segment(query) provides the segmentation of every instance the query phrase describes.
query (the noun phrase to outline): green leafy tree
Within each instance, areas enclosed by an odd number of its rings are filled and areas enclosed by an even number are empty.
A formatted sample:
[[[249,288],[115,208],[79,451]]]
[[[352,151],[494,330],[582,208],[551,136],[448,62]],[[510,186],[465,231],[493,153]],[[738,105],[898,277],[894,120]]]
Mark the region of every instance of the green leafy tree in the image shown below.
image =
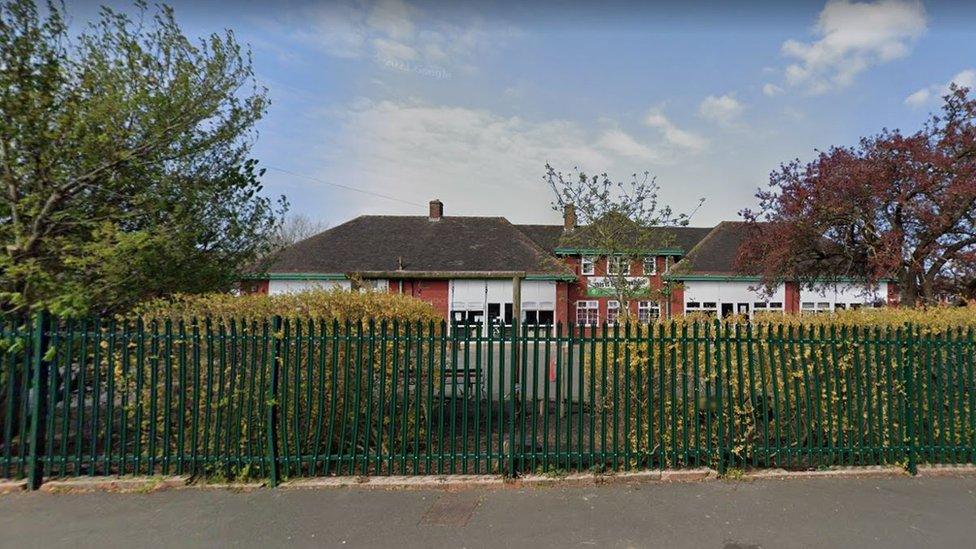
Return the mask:
[[[267,109],[266,91],[256,84],[249,53],[241,48],[230,30],[193,42],[182,33],[169,6],[150,10],[140,1],[131,16],[106,8],[78,34],[69,33],[64,6],[50,3],[41,9],[31,0],[11,0],[0,5],[0,243],[0,311],[25,311],[43,308],[62,314],[102,313],[123,310],[136,301],[177,292],[192,293],[230,288],[244,266],[265,253],[287,206],[283,198],[274,201],[261,195],[260,170],[249,154],[256,135],[253,127]]]
[[[666,284],[658,290],[651,289],[645,277],[628,276],[626,266],[643,260],[650,251],[671,247],[674,243],[674,234],[668,227],[685,226],[690,222],[690,214],[676,214],[671,207],[660,203],[658,197],[659,187],[655,179],[647,172],[635,174],[627,181],[613,181],[607,174],[589,175],[580,170],[570,173],[561,173],[547,163],[545,180],[554,193],[553,210],[564,211],[568,206],[573,208],[580,226],[562,235],[560,247],[589,250],[608,262],[607,281],[610,292],[621,305],[621,318],[627,318],[627,303],[638,298],[666,299],[672,289]],[[611,269],[609,263],[615,263],[619,268]]]

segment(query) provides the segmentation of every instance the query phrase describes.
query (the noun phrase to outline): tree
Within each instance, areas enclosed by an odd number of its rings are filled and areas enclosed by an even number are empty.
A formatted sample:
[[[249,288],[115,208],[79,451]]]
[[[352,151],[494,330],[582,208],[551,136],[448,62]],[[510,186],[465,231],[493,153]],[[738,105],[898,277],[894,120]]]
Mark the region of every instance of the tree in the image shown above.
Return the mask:
[[[580,227],[563,234],[559,247],[590,250],[610,263],[617,262],[621,266],[644,260],[649,251],[666,248],[674,245],[674,234],[666,227],[685,226],[690,220],[690,215],[674,213],[670,206],[660,204],[658,197],[659,187],[654,177],[647,172],[632,175],[630,181],[612,181],[606,173],[591,176],[578,169],[572,174],[563,174],[547,163],[545,179],[556,197],[551,207],[556,211],[564,211],[567,206],[574,208]],[[624,318],[629,313],[624,305],[634,299],[652,297],[660,299],[670,293],[666,285],[656,297],[645,277],[629,277],[623,267],[608,271],[607,280],[612,294],[622,306],[621,314]]]
[[[804,166],[797,160],[785,164],[771,174],[769,189],[758,191],[759,211],[744,210],[743,215],[752,225],[755,235],[741,251],[738,260],[740,270],[761,274],[768,285],[790,278],[811,286],[848,277],[862,278],[873,284],[889,277],[897,282],[903,304],[916,305],[938,301],[940,292],[972,292],[976,249],[976,100],[968,98],[968,90],[955,87],[945,97],[941,115],[933,115],[920,131],[905,136],[897,130],[884,130],[872,137],[863,138],[855,147],[832,147]]]
[[[193,43],[181,31],[170,8],[162,6],[151,12],[139,1],[132,17],[106,8],[76,36],[69,35],[63,6],[49,2],[42,16],[32,0],[13,0],[0,4],[0,188],[0,311],[23,311],[44,308],[63,314],[103,313],[122,309],[141,299],[177,292],[202,292],[232,287],[239,270],[264,252],[287,204],[262,197],[261,171],[250,157],[255,125],[267,108],[266,92],[255,83],[249,53],[243,52],[230,30]]]
[[[328,223],[321,220],[315,219],[303,214],[294,214],[286,217],[273,237],[272,246],[272,252],[278,251],[317,234],[328,228]]]

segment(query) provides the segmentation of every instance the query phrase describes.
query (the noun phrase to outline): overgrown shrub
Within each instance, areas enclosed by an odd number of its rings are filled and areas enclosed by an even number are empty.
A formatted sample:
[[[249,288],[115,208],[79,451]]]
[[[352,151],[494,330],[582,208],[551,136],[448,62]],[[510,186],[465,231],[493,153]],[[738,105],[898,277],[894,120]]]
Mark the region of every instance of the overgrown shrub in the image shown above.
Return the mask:
[[[842,464],[902,463],[911,438],[924,449],[918,461],[948,462],[972,460],[976,444],[974,311],[948,308],[923,310],[851,311],[830,315],[766,315],[749,324],[736,319],[698,323],[686,318],[650,326],[654,336],[649,338],[646,325],[639,339],[633,326],[629,333],[631,339],[605,345],[597,339],[585,363],[586,377],[593,386],[597,425],[609,425],[594,435],[620,448],[631,466],[727,465],[804,468]]]
[[[768,312],[756,314],[750,319],[754,322],[780,324],[787,326],[820,326],[841,325],[863,327],[897,327],[909,324],[926,328],[939,328],[976,327],[976,307],[937,306],[924,308],[911,308],[893,307],[852,309],[821,313],[787,314]],[[715,322],[714,316],[698,313],[690,313],[673,319],[680,324],[692,324],[696,322]],[[724,322],[745,323],[751,320],[741,315],[724,318]],[[671,321],[661,320],[666,323]]]
[[[196,318],[251,320],[263,320],[278,316],[295,319],[306,319],[345,322],[393,320],[415,322],[441,321],[440,317],[431,304],[409,296],[380,292],[353,292],[336,289],[332,290],[313,290],[297,293],[271,295],[263,294],[235,295],[220,293],[196,295],[181,294],[165,299],[159,299],[141,303],[126,318],[140,318],[145,322],[171,320],[188,322]]]
[[[76,433],[103,440],[110,435],[116,452],[142,456],[140,460],[121,465],[67,461],[65,471],[94,467],[107,472],[128,470],[157,471],[162,467],[190,466],[196,453],[198,470],[223,477],[265,474],[263,462],[254,462],[250,456],[265,454],[268,403],[280,404],[279,449],[295,461],[283,464],[283,473],[308,468],[316,455],[351,454],[357,446],[383,447],[392,452],[403,452],[415,437],[404,443],[394,435],[402,431],[413,433],[428,415],[431,401],[419,406],[416,395],[394,402],[385,394],[395,377],[400,387],[433,374],[417,367],[418,344],[427,352],[429,333],[441,333],[440,317],[430,304],[410,297],[376,292],[361,293],[336,290],[279,295],[184,295],[143,304],[127,316],[109,321],[68,321],[55,343],[57,358],[54,416],[57,452],[71,455],[89,450],[78,445]],[[279,364],[279,390],[272,396],[270,392],[272,362]],[[112,399],[115,412],[107,417],[108,398]],[[233,460],[215,459],[218,454],[229,452]],[[423,326],[423,340],[418,340],[417,325]],[[277,327],[272,323],[275,316],[282,317]],[[377,419],[366,426],[365,417]]]

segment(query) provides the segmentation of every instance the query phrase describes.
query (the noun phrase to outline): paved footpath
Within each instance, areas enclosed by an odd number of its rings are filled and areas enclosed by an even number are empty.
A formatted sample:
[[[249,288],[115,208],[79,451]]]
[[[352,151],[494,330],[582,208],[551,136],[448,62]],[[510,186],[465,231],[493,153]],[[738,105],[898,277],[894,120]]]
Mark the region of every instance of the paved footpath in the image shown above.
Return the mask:
[[[452,491],[333,489],[307,490],[260,490],[244,493],[216,490],[185,489],[143,494],[59,494],[25,493],[0,496],[0,547],[265,547],[288,546],[315,547],[629,547],[773,548],[782,547],[976,547],[976,478],[899,478],[891,479],[832,479],[585,486],[476,488]]]

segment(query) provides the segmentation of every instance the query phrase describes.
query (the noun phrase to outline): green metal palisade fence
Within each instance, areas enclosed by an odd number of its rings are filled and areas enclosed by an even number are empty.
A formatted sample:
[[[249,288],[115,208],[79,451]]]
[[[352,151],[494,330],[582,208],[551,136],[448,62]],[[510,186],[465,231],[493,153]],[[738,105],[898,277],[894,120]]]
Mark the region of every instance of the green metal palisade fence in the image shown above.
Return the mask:
[[[772,324],[666,323],[581,329],[577,326],[525,327],[517,334],[505,329],[393,322],[344,324],[303,319],[155,321],[61,320],[44,318],[0,322],[0,478],[29,478],[35,487],[42,478],[88,475],[172,474],[280,479],[320,475],[446,474],[699,467],[806,469],[838,465],[899,464],[913,471],[918,463],[973,463],[976,458],[976,346],[972,329],[927,330],[919,327],[787,326]]]

